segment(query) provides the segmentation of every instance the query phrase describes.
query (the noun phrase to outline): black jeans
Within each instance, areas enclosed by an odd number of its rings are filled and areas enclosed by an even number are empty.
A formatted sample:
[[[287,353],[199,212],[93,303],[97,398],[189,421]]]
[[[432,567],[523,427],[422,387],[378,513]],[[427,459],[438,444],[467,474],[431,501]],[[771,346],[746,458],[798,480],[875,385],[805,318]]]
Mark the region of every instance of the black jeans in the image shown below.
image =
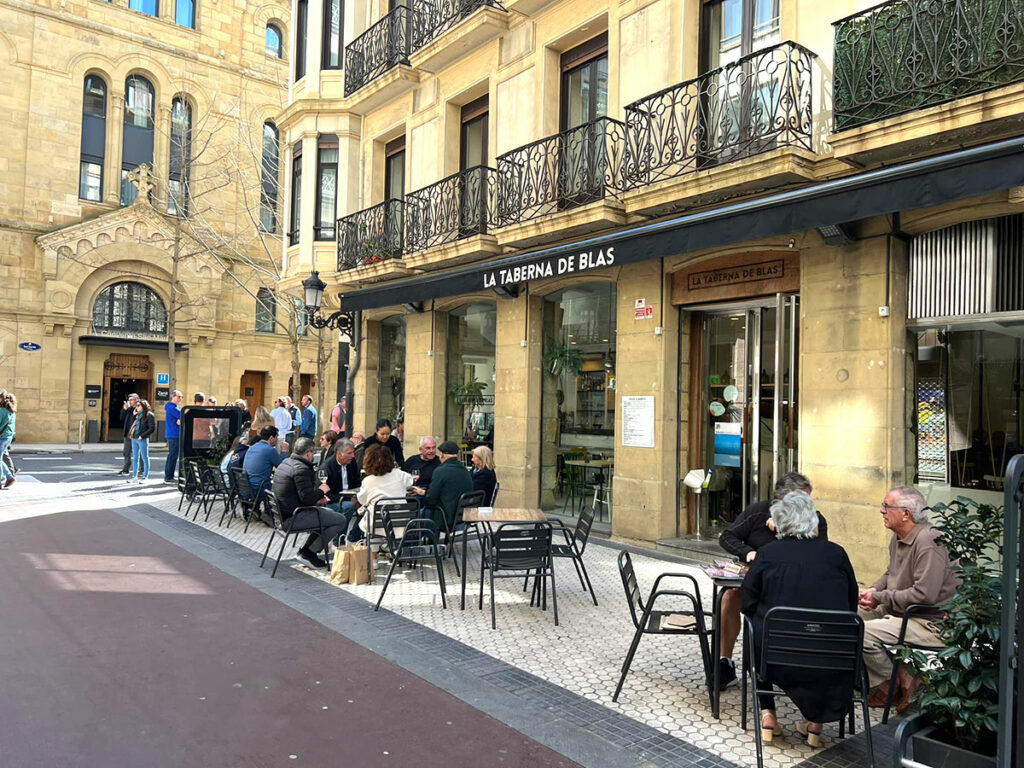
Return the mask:
[[[130,434],[126,434],[124,438],[123,455],[124,461],[122,469],[122,473],[126,473],[130,472],[131,466],[132,451]]]
[[[290,519],[286,528],[297,531],[310,531],[310,529],[322,529],[323,539],[320,530],[312,532],[301,549],[305,551],[315,553],[323,551],[327,543],[347,530],[349,518],[344,514],[325,507],[308,507],[299,509]]]

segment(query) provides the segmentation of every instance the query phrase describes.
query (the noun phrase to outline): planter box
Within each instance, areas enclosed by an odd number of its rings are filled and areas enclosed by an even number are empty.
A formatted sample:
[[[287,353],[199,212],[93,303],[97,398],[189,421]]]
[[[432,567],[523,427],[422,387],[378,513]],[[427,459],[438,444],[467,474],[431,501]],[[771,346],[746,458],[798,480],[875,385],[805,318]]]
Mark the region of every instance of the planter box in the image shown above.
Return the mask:
[[[926,715],[918,714],[901,723],[896,733],[896,752],[894,763],[895,767],[906,766],[936,768],[996,768],[996,757],[972,752],[946,743],[936,738],[937,729],[931,725]]]

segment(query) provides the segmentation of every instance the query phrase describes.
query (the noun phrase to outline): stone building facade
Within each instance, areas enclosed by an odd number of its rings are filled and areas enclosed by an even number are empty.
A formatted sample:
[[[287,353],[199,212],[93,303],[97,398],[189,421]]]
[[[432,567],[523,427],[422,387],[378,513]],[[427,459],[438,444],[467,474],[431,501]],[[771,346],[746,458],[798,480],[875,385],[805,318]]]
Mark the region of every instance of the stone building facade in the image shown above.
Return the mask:
[[[275,118],[286,102],[291,10],[281,3],[208,2],[204,0],[39,0],[0,1],[0,60],[6,81],[0,105],[0,381],[19,395],[18,440],[25,443],[120,438],[116,415],[128,390],[148,396],[162,421],[164,401],[172,388],[216,396],[220,403],[244,396],[252,408],[288,391],[292,369],[285,292],[256,305],[279,289],[273,278],[283,254]],[[301,386],[316,395],[316,343],[308,338],[301,342]],[[175,322],[177,377],[171,381],[167,339],[168,312]],[[149,171],[139,183],[127,178],[141,164]],[[321,384],[333,406],[335,376]]]
[[[584,502],[615,538],[700,551],[749,501],[769,497],[775,480],[789,469],[809,474],[832,536],[846,546],[863,581],[883,568],[888,537],[877,512],[889,487],[918,483],[933,503],[958,493],[994,498],[1007,458],[1021,446],[1021,348],[1012,328],[1023,320],[1019,141],[1024,104],[1020,3],[964,0],[941,7],[913,0],[817,2],[805,0],[492,0],[419,2],[294,0],[293,58],[289,102],[279,119],[287,201],[289,274],[297,281],[316,269],[362,326],[353,408],[357,427],[372,428],[379,417],[403,420],[407,451],[427,434],[494,448],[502,505],[574,511]],[[982,53],[934,45],[937,39],[995,40]]]

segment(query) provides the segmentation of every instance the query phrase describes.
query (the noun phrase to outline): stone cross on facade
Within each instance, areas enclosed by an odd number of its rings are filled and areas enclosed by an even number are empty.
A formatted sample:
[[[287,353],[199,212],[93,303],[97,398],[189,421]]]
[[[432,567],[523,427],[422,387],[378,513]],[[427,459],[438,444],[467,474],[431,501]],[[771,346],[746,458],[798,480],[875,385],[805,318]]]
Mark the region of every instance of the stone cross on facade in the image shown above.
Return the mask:
[[[131,171],[127,174],[126,179],[137,188],[138,192],[136,202],[141,201],[149,202],[149,192],[155,187],[155,183],[152,179],[151,170],[147,164],[142,164]]]

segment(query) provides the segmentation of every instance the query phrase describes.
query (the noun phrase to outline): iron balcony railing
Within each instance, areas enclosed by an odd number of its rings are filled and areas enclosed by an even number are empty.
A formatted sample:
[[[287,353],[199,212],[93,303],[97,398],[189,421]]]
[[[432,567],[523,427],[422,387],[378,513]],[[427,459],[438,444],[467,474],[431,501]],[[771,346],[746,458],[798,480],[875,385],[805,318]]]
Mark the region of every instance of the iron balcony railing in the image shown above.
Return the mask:
[[[482,7],[491,7],[502,11],[506,10],[502,4],[496,0],[418,0],[415,4],[412,38],[413,50],[420,48],[456,25]]]
[[[403,200],[392,199],[337,220],[338,271],[374,264],[402,256]]]
[[[373,25],[345,48],[345,95],[350,95],[397,65],[409,63],[412,15],[406,6],[398,6]]]
[[[496,170],[485,166],[475,166],[448,177],[434,184],[407,194],[404,201],[405,250],[408,254],[475,235],[486,234],[493,225],[496,209]]]
[[[626,143],[624,123],[611,118],[603,117],[507,152],[498,158],[498,223],[502,226],[525,221],[606,198],[615,197],[625,189],[623,172]]]
[[[630,188],[686,174],[701,168],[787,146],[812,149],[812,82],[814,54],[796,43],[785,42],[756,52],[729,64],[641,99],[625,107],[628,146],[625,173]]]
[[[894,0],[835,22],[833,101],[835,130],[840,131],[1024,80],[1024,4],[1017,0]]]

